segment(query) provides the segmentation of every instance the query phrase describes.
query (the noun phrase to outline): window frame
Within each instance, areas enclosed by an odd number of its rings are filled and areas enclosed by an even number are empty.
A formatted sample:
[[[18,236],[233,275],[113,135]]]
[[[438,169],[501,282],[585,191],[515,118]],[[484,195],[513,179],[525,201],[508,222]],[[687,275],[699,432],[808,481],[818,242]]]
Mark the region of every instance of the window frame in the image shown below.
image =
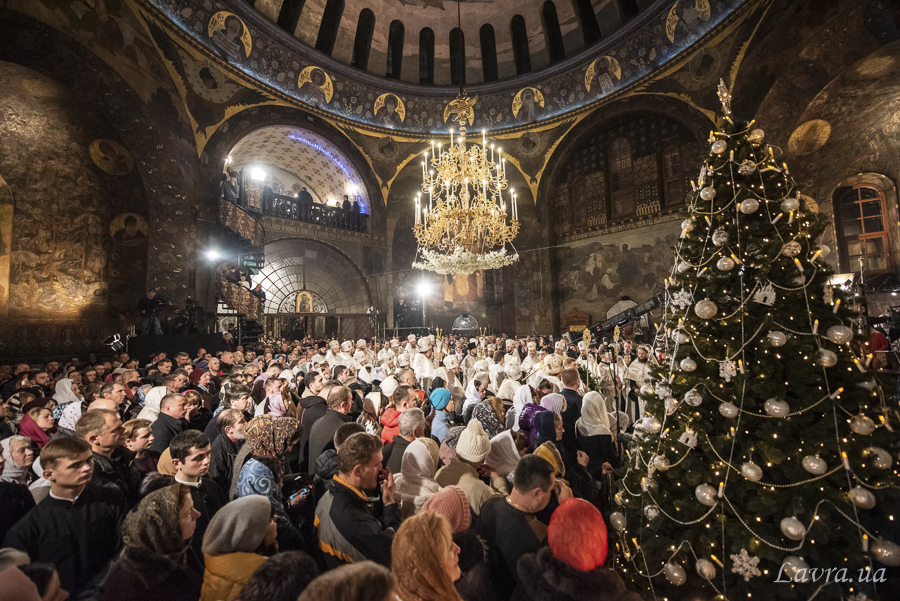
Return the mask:
[[[850,185],[834,199],[833,212],[835,219],[836,229],[835,233],[838,242],[840,266],[848,273],[860,273],[858,261],[851,265],[848,242],[876,239],[882,239],[885,259],[885,265],[883,269],[869,269],[867,258],[866,273],[887,273],[893,271],[891,239],[888,223],[886,196],[884,191],[868,183]],[[880,206],[880,215],[882,222],[882,230],[877,232],[865,232],[865,218],[862,211],[862,203],[877,201]],[[859,206],[861,233],[849,236],[844,234],[845,221],[844,216],[844,207],[849,203]],[[861,189],[870,190],[876,194],[875,198],[862,198]],[[855,194],[855,198],[850,198],[850,194]]]
[[[630,218],[636,216],[637,204],[634,163],[634,151],[632,142],[626,135],[617,135],[606,145],[605,154],[606,183],[609,217],[610,221]],[[623,214],[616,214],[615,207],[615,198],[622,194],[622,190],[614,191],[612,173],[613,173],[612,150],[613,146],[619,142],[623,142],[628,145],[630,170],[630,189],[632,209],[629,213]]]
[[[673,139],[664,141],[659,150],[659,179],[661,207],[668,208],[684,205],[687,188],[687,173],[684,154],[678,140]],[[673,150],[678,155],[680,166],[678,177],[667,178],[666,169],[666,157],[669,150]],[[669,202],[669,190],[670,182],[678,181],[681,193],[679,196],[680,200],[673,202]]]

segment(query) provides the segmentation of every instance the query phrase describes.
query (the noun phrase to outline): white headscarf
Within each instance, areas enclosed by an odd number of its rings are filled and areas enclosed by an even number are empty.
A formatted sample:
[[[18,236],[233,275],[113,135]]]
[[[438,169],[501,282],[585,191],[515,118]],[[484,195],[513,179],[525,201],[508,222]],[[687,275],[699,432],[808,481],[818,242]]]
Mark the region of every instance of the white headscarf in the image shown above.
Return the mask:
[[[0,480],[10,482],[17,481],[30,471],[30,467],[23,467],[18,465],[12,457],[11,443],[15,442],[30,446],[31,442],[29,438],[18,435],[14,435],[0,441],[0,446],[2,446],[2,454],[6,461]]]
[[[527,378],[527,383],[533,388],[537,388],[542,381],[549,378],[548,374],[542,370],[538,370],[532,374]]]
[[[422,441],[417,439],[408,445],[402,457],[401,472],[404,480],[408,483],[420,485],[424,481],[430,481],[434,479],[437,467],[435,463],[434,458],[428,448]]]
[[[470,406],[473,406],[479,404],[484,400],[475,387],[475,382],[476,380],[483,384],[488,384],[489,375],[485,372],[477,372],[469,381],[465,393],[466,399],[463,406],[463,412]]]
[[[513,407],[515,411],[515,418],[512,429],[514,431],[519,431],[519,418],[521,413],[527,405],[532,403],[533,399],[532,388],[528,385],[522,385],[517,390],[513,398]]]
[[[60,405],[81,401],[82,400],[71,391],[73,381],[70,379],[61,379],[56,383],[55,392],[52,398]]]
[[[63,411],[58,423],[59,427],[74,431],[76,422],[80,419],[82,412],[82,406],[81,402],[74,402],[68,404]]]
[[[505,477],[514,471],[520,459],[519,453],[514,440],[510,431],[506,430],[491,439],[491,449],[485,461],[489,465],[495,468],[498,474]]]
[[[610,435],[612,434],[609,422],[609,416],[605,406],[605,403],[601,395],[595,391],[590,391],[583,396],[581,416],[576,422],[576,430],[579,435],[583,436]]]
[[[160,404],[163,397],[168,393],[168,389],[164,386],[158,386],[153,388],[146,394],[143,408],[139,414],[137,419],[146,419],[152,422],[157,420],[160,410]]]

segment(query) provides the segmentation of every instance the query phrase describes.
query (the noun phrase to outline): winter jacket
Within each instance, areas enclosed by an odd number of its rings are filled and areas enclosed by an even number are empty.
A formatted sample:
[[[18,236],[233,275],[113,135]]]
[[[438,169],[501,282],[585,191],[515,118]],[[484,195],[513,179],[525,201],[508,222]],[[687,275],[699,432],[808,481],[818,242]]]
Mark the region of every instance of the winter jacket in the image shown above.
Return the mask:
[[[412,442],[396,434],[390,443],[384,446],[383,451],[383,458],[382,462],[385,467],[390,470],[392,474],[396,475],[400,473],[402,464],[403,454]]]
[[[456,485],[463,489],[472,511],[475,516],[479,515],[482,507],[487,500],[496,496],[504,496],[509,494],[508,483],[504,477],[500,476],[492,480],[493,488],[481,481],[478,471],[471,465],[455,459],[447,466],[440,469],[435,476],[435,481],[442,487]]]
[[[381,418],[381,423],[384,427],[381,433],[382,441],[387,444],[393,441],[394,436],[399,436],[399,417],[401,412],[393,408],[387,408],[384,412]]]
[[[266,561],[267,557],[254,553],[235,552],[223,555],[205,555],[205,570],[203,578],[202,592],[200,596],[200,601],[232,601],[237,598],[245,584],[256,569]]]
[[[611,570],[601,567],[588,572],[581,571],[554,557],[549,547],[545,547],[534,553],[523,555],[518,561],[518,582],[512,597],[518,601],[640,601],[641,597],[636,593],[628,591],[620,576]]]
[[[311,474],[315,473],[316,462],[318,458],[322,453],[330,448],[334,448],[334,436],[339,427],[350,421],[347,416],[333,409],[328,409],[324,415],[313,425],[310,433],[308,449],[308,470],[306,473]]]
[[[301,435],[298,446],[299,450],[299,465],[302,469],[308,466],[309,462],[309,440],[312,427],[317,420],[325,415],[327,409],[326,400],[318,396],[310,396],[301,399],[298,418],[301,424]]]

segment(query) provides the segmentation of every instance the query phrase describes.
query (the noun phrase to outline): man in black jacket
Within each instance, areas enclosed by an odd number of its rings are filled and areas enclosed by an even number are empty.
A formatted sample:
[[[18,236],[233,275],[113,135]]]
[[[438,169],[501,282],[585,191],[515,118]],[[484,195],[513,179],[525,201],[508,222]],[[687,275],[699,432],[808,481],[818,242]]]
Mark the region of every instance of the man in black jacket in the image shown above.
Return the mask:
[[[332,388],[340,383],[334,382],[325,382],[321,374],[311,370],[305,377],[306,392],[300,402],[298,418],[302,427],[301,437],[299,441],[299,465],[301,469],[309,464],[309,438],[314,423],[324,415],[327,409],[326,397]]]
[[[406,449],[417,438],[424,436],[426,421],[423,411],[418,408],[410,408],[401,413],[398,421],[399,435],[394,436],[392,442],[385,446],[383,450],[383,462],[386,468],[393,474],[401,473],[402,459]]]
[[[210,522],[217,511],[227,503],[227,499],[221,488],[208,477],[211,447],[208,438],[199,430],[185,430],[174,437],[171,441],[169,448],[175,473],[175,482],[189,487],[195,508],[199,513],[192,539],[192,546],[196,549],[202,549],[203,537]]]
[[[334,448],[333,437],[338,428],[349,421],[347,416],[352,405],[352,391],[342,386],[334,386],[327,396],[327,411],[312,427],[309,440],[308,473],[314,473],[317,459],[321,453],[330,448]]]
[[[392,542],[395,531],[400,525],[400,511],[394,497],[394,483],[392,474],[382,467],[382,443],[379,437],[365,433],[358,433],[350,436],[343,444],[338,452],[339,472],[333,479],[327,491],[317,505],[315,513],[318,530],[319,547],[323,552],[326,565],[329,569],[348,563],[370,560],[390,568]],[[377,507],[367,496],[366,491],[377,490],[380,481],[382,507]]]
[[[123,496],[114,487],[102,487],[90,483],[93,475],[93,453],[89,444],[77,437],[64,437],[49,442],[41,452],[43,475],[51,483],[49,495],[10,529],[2,545],[27,552],[33,562],[48,562],[57,568],[61,587],[69,591],[74,597],[101,579],[108,563],[116,557],[120,543],[120,531],[125,512]]]
[[[151,426],[154,438],[152,449],[160,453],[164,452],[173,438],[185,428],[184,419],[186,403],[184,398],[181,394],[172,393],[164,395],[160,402],[160,413]]]
[[[83,414],[76,424],[75,434],[91,446],[94,463],[92,483],[104,486],[114,486],[124,495],[128,507],[133,506],[138,500],[139,477],[132,464],[136,455],[124,447],[124,430],[123,423],[115,411],[104,409],[92,409]]]
[[[214,421],[220,432],[211,445],[211,454],[209,468],[209,475],[216,484],[224,491],[230,491],[233,467],[235,458],[244,443],[244,436],[243,431],[245,424],[245,417],[242,412],[236,409],[226,409],[221,412]]]
[[[561,392],[566,401],[566,408],[562,414],[563,424],[565,430],[563,436],[563,445],[568,453],[574,455],[577,450],[576,423],[581,416],[582,396],[578,394],[577,390],[580,383],[580,377],[576,368],[563,370],[559,376],[564,388]]]

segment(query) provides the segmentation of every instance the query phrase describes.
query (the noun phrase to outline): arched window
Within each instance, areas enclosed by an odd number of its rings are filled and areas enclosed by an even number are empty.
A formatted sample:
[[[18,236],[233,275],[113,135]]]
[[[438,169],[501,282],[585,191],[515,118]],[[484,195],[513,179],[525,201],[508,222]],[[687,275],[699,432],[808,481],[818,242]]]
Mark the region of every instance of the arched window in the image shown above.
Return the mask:
[[[635,214],[635,190],[631,143],[626,138],[618,137],[610,144],[607,150],[607,163],[610,199],[613,218],[626,217]]]
[[[368,62],[373,36],[375,24],[375,13],[366,7],[360,13],[357,27],[355,35],[351,65],[364,70],[367,69]]]
[[[601,39],[601,34],[593,8],[590,0],[572,0],[573,6],[581,28],[585,47],[589,46]]]
[[[464,33],[460,28],[453,28],[449,33],[450,55],[451,79],[452,85],[464,85],[466,80],[466,67],[464,57],[464,48],[465,44]]]
[[[393,20],[390,25],[388,39],[386,77],[396,79],[400,79],[403,54],[404,36],[405,29],[403,23],[398,20]]]
[[[327,0],[319,30],[315,48],[320,51],[329,55],[332,53],[337,37],[344,8],[344,0]]]
[[[487,82],[499,79],[494,28],[489,24],[484,24],[480,29],[480,41],[484,81]]]
[[[277,19],[277,25],[284,30],[293,35],[297,27],[301,13],[306,0],[284,0]]]
[[[889,238],[886,229],[885,197],[881,191],[869,186],[856,186],[848,188],[838,189],[835,194],[835,212],[839,217],[838,235],[840,244],[842,268],[849,272],[858,272],[860,268],[860,259],[866,272],[887,271],[891,269]]]
[[[565,58],[565,51],[559,22],[555,5],[551,0],[547,0],[543,5],[541,13],[542,17],[542,22],[550,58],[550,64],[555,63]]]
[[[528,73],[531,71],[530,53],[529,48],[528,37],[524,18],[520,15],[515,15],[511,20],[510,25],[514,60],[517,75]]]
[[[420,83],[429,84],[434,84],[434,56],[435,38],[433,30],[427,27],[420,30],[419,43],[419,79]]]
[[[683,204],[685,193],[685,181],[684,164],[678,144],[673,142],[664,146],[661,152],[661,174],[663,194],[663,205],[667,207]]]
[[[634,16],[639,12],[639,8],[636,0],[619,0],[619,5],[620,11],[624,20],[629,19]]]

